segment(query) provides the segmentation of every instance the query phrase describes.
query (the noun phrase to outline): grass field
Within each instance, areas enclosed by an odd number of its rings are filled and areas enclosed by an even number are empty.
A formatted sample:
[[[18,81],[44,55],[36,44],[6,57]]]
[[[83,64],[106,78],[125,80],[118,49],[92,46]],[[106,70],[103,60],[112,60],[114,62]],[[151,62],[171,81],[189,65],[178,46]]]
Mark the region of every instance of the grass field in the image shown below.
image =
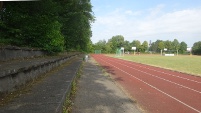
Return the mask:
[[[123,57],[118,57],[127,60],[129,60],[140,63],[147,64],[159,67],[162,67],[168,69],[174,70],[191,74],[199,76],[201,76],[201,56],[182,56],[184,55],[178,56],[169,56],[151,55],[126,55]],[[114,57],[116,56],[114,55],[109,55]]]

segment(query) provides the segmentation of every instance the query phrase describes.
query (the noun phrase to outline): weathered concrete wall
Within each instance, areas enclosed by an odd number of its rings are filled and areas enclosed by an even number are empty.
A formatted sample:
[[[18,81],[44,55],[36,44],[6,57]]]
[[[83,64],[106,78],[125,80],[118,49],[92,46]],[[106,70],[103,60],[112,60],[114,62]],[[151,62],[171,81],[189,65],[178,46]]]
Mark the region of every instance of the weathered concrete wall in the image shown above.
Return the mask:
[[[16,90],[21,86],[25,85],[27,81],[33,80],[40,75],[47,72],[56,67],[67,61],[70,58],[78,55],[79,54],[74,54],[70,56],[67,56],[59,58],[44,62],[42,62],[36,65],[34,65],[27,67],[21,68],[12,72],[8,73],[3,73],[1,77],[0,75],[0,93],[4,93],[11,92]]]
[[[45,52],[40,50],[27,48],[21,48],[14,46],[7,46],[5,47],[0,47],[0,61],[7,61],[13,59],[18,59],[29,58],[33,57],[42,56],[46,54]]]

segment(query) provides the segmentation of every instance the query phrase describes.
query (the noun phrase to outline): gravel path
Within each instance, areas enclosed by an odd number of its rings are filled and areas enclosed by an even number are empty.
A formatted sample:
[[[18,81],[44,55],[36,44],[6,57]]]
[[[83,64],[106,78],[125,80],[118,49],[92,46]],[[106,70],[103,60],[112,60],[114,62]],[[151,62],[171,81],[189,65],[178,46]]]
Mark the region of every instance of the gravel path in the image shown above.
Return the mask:
[[[80,79],[79,78],[78,89],[76,96],[75,101],[73,108],[72,113],[140,113],[140,110],[136,107],[136,103],[129,98],[111,79],[109,76],[104,75],[104,74],[101,70],[95,63],[91,58],[89,61],[85,63],[83,69],[83,73]]]

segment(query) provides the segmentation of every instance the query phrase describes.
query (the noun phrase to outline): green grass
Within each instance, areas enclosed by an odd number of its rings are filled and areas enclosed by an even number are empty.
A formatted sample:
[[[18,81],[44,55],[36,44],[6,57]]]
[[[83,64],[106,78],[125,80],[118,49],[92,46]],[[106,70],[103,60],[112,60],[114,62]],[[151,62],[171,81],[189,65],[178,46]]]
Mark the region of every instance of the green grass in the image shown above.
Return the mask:
[[[155,66],[164,68],[178,71],[195,75],[200,76],[201,76],[201,56],[182,56],[184,55],[176,56],[169,56],[151,55],[126,55],[123,57],[118,57],[127,60],[131,60],[131,61],[140,63],[147,64]]]

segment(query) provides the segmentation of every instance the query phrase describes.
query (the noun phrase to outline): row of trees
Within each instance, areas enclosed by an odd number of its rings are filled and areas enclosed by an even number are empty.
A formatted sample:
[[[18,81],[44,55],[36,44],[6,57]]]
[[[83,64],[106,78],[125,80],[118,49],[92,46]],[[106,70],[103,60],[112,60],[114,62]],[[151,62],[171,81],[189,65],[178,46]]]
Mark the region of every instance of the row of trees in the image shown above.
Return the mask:
[[[151,43],[150,50],[150,51],[159,52],[161,51],[159,50],[164,50],[165,47],[169,52],[173,52],[173,53],[177,51],[180,51],[178,52],[183,54],[185,53],[187,49],[187,45],[186,43],[182,41],[181,43],[176,39],[172,40],[174,41],[165,40],[167,41],[160,40],[156,40],[158,41]]]
[[[92,43],[90,39],[92,35],[90,23],[94,21],[94,18],[92,10],[92,6],[89,0],[40,0],[42,1],[22,2],[3,2],[3,6],[0,12],[0,44],[21,46],[30,47],[40,48],[47,51],[52,52],[60,52],[65,50],[70,51],[75,50],[82,51],[86,51],[86,52],[92,48]]]
[[[137,49],[136,51],[144,52],[148,50],[148,46],[149,46],[147,41],[145,41],[141,44],[142,43],[138,40],[135,40],[130,43],[129,41],[123,39],[125,38],[121,35],[116,35],[118,36],[114,36],[106,42],[105,40],[101,40],[93,45],[93,48],[96,50],[102,50],[102,53],[115,53],[117,48],[124,47],[125,51],[131,51],[132,46],[133,47],[136,47]]]
[[[116,35],[118,36],[114,36],[106,42],[105,40],[101,40],[93,45],[94,50],[102,50],[102,53],[115,53],[117,48],[124,47],[125,51],[132,51],[131,49],[132,47],[136,47],[136,51],[139,52],[150,52],[158,53],[165,48],[169,51],[167,52],[176,53],[178,51],[179,53],[184,54],[187,52],[187,45],[184,41],[180,42],[176,39],[175,39],[172,41],[168,40],[164,41],[162,40],[158,40],[155,42],[149,43],[146,41],[142,42],[142,43],[138,40],[134,40],[131,42],[123,39],[125,38],[121,35]],[[195,43],[192,49],[192,52],[195,54],[201,54],[201,42],[196,42],[198,43]]]

